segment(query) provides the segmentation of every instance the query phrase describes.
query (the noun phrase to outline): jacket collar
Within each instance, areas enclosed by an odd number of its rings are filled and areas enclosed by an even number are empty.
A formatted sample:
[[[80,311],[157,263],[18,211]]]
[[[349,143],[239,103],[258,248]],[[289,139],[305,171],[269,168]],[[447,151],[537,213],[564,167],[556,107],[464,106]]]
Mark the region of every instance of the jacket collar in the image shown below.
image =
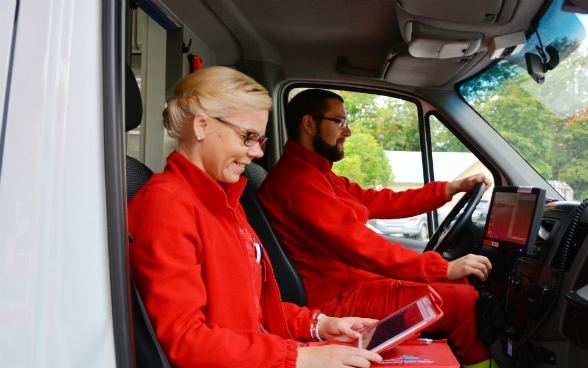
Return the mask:
[[[316,168],[324,175],[328,174],[331,170],[333,165],[334,164],[323,157],[307,149],[298,143],[292,140],[288,140],[284,148],[284,153],[291,157],[308,163]]]
[[[167,165],[163,173],[169,173],[173,175],[193,190],[199,199],[208,206],[213,207],[221,207],[223,202],[218,199],[224,198],[224,203],[231,209],[235,209],[242,194],[247,180],[243,175],[236,184],[230,183],[216,182],[206,173],[190,161],[183,155],[177,151],[173,151],[167,158]]]

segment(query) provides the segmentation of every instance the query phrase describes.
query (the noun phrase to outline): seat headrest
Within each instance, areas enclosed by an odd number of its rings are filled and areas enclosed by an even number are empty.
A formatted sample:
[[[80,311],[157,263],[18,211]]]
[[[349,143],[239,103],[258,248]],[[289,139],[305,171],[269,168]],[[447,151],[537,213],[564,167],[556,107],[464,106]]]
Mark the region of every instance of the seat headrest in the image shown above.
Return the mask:
[[[268,173],[263,167],[255,163],[251,162],[250,164],[246,166],[244,174],[248,179],[255,189],[259,188],[265,179]]]
[[[143,107],[139,88],[134,74],[131,68],[128,64],[125,64],[125,131],[129,131],[139,126],[142,120],[143,112]]]

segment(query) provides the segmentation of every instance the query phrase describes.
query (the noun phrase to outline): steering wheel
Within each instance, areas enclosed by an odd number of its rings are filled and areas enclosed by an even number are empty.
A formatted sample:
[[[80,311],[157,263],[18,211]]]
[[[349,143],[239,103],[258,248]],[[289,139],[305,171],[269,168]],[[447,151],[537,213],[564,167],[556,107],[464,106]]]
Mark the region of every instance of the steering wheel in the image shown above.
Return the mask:
[[[472,226],[472,222],[471,217],[485,190],[485,184],[482,182],[476,185],[472,191],[465,193],[458,203],[453,208],[438,228],[430,239],[424,251],[428,251],[432,250],[442,254],[443,258],[449,261],[452,261],[469,253],[473,253],[471,248],[475,246],[474,244],[464,244],[457,241],[461,233],[466,229]],[[457,220],[452,225],[452,222],[467,202],[467,205]]]

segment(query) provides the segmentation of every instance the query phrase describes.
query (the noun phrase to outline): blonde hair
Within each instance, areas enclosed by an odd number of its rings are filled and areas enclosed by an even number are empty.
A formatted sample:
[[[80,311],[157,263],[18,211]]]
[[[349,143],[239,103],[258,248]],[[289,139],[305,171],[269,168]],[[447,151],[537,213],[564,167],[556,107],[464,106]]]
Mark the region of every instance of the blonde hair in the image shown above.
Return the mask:
[[[174,89],[174,96],[167,101],[167,106],[163,112],[163,124],[171,137],[179,140],[181,144],[183,138],[191,129],[190,122],[193,115],[202,115],[210,118],[227,116],[243,112],[272,108],[272,101],[267,90],[250,77],[236,70],[227,67],[216,66],[206,68],[186,76],[177,83]]]

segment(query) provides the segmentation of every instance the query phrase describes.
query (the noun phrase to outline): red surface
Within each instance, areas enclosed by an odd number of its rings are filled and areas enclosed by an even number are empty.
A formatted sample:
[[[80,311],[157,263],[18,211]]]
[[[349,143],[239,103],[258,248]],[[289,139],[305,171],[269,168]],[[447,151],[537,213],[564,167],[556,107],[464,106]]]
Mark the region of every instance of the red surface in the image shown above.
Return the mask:
[[[445,368],[459,368],[460,365],[447,344],[446,340],[435,340],[429,344],[425,344],[418,340],[409,340],[381,354],[384,359],[381,363],[373,363],[371,367],[403,367],[407,366],[414,367]],[[390,361],[393,359],[403,358],[410,357],[424,359],[426,361],[410,360],[404,362]]]
[[[313,307],[332,299],[368,280],[388,277],[401,280],[427,282],[446,281],[448,262],[435,252],[419,253],[384,238],[364,225],[369,218],[400,218],[412,216],[434,210],[449,201],[445,192],[446,182],[429,183],[420,189],[397,192],[387,189],[380,190],[364,189],[331,171],[332,164],[324,158],[293,141],[289,140],[279,161],[270,172],[258,190],[258,194],[273,225],[279,234],[303,279],[307,291],[308,305]]]
[[[236,184],[218,183],[176,151],[168,156],[168,164],[163,174],[154,174],[147,184],[132,198],[128,205],[129,231],[134,239],[130,246],[130,260],[134,278],[160,342],[171,364],[176,367],[214,367],[221,361],[227,366],[284,367],[295,367],[299,342],[292,340],[309,341],[312,315],[318,312],[281,302],[280,295],[267,254],[262,254],[266,272],[260,298],[255,295],[255,271],[249,251],[259,239],[249,225],[239,200],[246,181],[244,177]],[[259,332],[260,324],[270,333]]]

